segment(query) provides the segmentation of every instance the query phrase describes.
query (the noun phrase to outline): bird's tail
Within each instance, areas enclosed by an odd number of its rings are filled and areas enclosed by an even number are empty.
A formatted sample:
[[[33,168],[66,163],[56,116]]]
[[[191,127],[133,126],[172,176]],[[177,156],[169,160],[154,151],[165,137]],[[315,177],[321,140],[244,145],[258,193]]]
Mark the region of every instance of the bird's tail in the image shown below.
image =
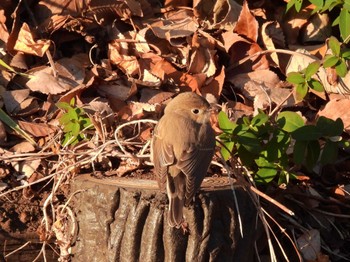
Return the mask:
[[[168,224],[172,227],[174,227],[179,228],[184,220],[183,216],[183,212],[184,200],[179,198],[180,197],[174,196],[176,197],[169,197],[169,203],[168,220]]]
[[[184,175],[180,173],[174,177],[170,175],[168,175],[167,182],[167,190],[169,201],[168,223],[171,227],[175,227],[179,228],[184,221],[183,214],[183,210],[185,198],[185,187],[186,183]]]

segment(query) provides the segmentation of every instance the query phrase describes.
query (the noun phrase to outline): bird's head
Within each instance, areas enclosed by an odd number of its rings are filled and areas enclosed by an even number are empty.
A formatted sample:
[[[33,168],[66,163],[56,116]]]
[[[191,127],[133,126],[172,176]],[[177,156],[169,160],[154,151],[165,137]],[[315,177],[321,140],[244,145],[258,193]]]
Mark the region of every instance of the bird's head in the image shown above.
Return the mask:
[[[165,110],[165,114],[170,113],[175,113],[201,124],[208,123],[210,119],[211,109],[209,104],[206,99],[194,93],[189,92],[181,93],[177,96],[166,106]]]

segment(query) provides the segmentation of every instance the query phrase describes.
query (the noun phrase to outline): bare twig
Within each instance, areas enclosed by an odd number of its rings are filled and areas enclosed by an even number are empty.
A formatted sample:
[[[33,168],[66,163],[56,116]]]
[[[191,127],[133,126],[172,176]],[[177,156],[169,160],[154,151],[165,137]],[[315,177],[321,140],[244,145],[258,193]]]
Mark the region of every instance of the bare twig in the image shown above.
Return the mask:
[[[3,256],[6,258],[7,258],[12,255],[19,251],[28,245],[31,244],[31,241],[29,241],[27,242],[18,248],[14,250],[6,255]]]

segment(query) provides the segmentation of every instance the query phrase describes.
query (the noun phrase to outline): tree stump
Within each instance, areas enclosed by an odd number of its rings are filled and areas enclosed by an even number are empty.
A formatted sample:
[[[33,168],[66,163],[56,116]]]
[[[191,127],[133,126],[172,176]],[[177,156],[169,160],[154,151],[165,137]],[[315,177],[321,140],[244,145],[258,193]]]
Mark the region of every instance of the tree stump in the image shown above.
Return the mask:
[[[81,175],[76,178],[73,184],[72,191],[85,190],[75,195],[73,207],[76,213],[79,226],[79,234],[73,250],[73,261],[169,261],[173,262],[180,261],[253,261],[256,209],[246,191],[239,187],[235,186],[235,193],[238,200],[243,229],[243,238],[241,237],[236,208],[229,178],[206,178],[203,182],[200,192],[196,196],[193,205],[184,209],[185,219],[188,225],[186,234],[182,229],[171,228],[167,222],[167,195],[159,191],[156,181],[150,180],[125,178],[111,179],[97,179],[87,175]]]

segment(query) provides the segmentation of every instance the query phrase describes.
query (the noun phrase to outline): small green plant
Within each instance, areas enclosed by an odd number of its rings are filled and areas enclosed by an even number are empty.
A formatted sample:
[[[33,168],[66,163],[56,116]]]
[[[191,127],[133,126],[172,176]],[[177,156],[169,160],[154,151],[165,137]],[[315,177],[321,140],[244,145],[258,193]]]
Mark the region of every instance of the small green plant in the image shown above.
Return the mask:
[[[82,140],[86,139],[86,135],[83,131],[92,127],[92,124],[90,119],[86,114],[83,108],[75,107],[74,108],[75,100],[74,97],[69,103],[63,102],[59,102],[56,104],[58,108],[62,109],[66,112],[59,118],[59,123],[63,126],[64,138],[62,144],[63,146],[72,145],[77,143]]]
[[[226,161],[232,156],[239,157],[242,163],[251,171],[255,174],[255,181],[259,183],[268,183],[278,177],[278,184],[287,182],[296,175],[290,171],[293,159],[295,164],[303,164],[307,169],[312,170],[319,158],[323,164],[334,161],[337,156],[340,140],[340,136],[343,131],[343,122],[339,119],[335,121],[322,117],[319,118],[315,126],[305,125],[301,116],[294,112],[285,111],[280,113],[274,118],[270,118],[264,112],[260,111],[258,115],[251,119],[245,117],[238,119],[236,123],[229,120],[224,112],[219,112],[219,125],[223,132],[219,137],[224,146],[221,147],[221,153]],[[293,158],[287,152],[290,148],[293,153]],[[296,143],[292,146],[292,141]],[[322,141],[322,149],[320,145]]]
[[[350,39],[350,29],[349,25],[350,17],[350,0],[308,0],[307,2],[312,3],[315,7],[312,13],[320,12],[321,13],[328,11],[332,11],[333,9],[338,8],[339,10],[339,14],[333,22],[331,26],[339,26],[340,35],[344,43],[348,43]],[[287,3],[286,12],[294,6],[295,10],[299,13],[301,9],[305,0],[291,0]]]
[[[328,41],[328,45],[332,52],[332,54],[329,54],[324,57],[324,61],[323,66],[326,68],[330,67],[334,67],[337,73],[340,77],[345,77],[345,76],[348,71],[346,63],[347,60],[350,60],[350,49],[346,48],[341,48],[340,42],[334,37],[330,37]]]
[[[300,101],[305,97],[308,92],[310,88],[316,91],[322,92],[324,89],[320,81],[317,80],[312,77],[317,73],[317,72],[320,66],[319,62],[315,61],[315,62],[310,63],[307,67],[299,72],[292,72],[288,73],[286,80],[291,83],[296,87],[296,98],[299,102]]]

